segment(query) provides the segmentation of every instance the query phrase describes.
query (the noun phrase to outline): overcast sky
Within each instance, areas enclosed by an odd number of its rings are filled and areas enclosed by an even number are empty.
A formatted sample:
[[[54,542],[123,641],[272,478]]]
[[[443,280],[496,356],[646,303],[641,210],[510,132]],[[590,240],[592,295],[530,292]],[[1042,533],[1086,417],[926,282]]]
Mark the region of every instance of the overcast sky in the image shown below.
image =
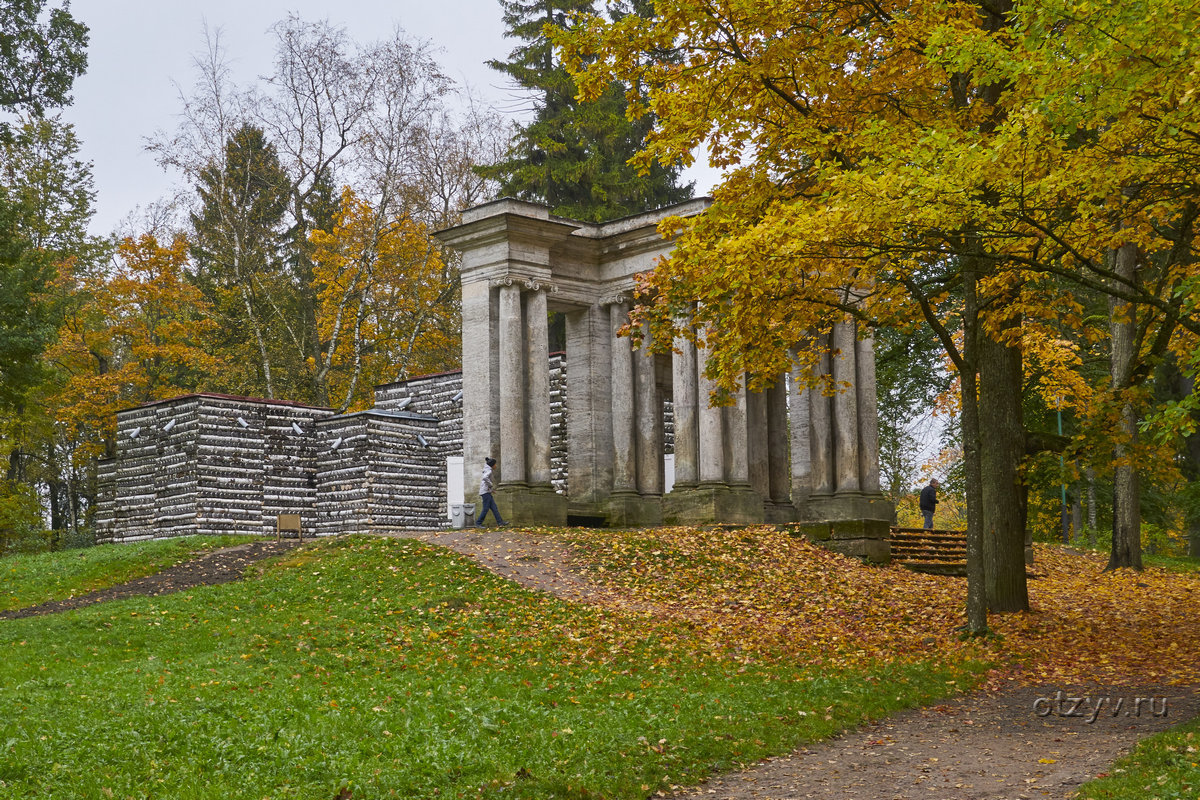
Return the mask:
[[[364,43],[386,37],[397,24],[412,37],[430,41],[441,51],[437,56],[445,73],[503,109],[508,97],[502,76],[484,65],[487,59],[505,59],[517,42],[506,40],[498,0],[341,0],[334,2],[246,0],[74,0],[71,13],[90,27],[89,63],[86,74],[75,83],[73,105],[65,114],[82,141],[82,157],[92,162],[97,195],[93,233],[106,234],[138,206],[145,206],[169,194],[176,176],[165,174],[145,149],[146,139],[159,131],[173,131],[180,108],[179,87],[190,88],[195,78],[193,58],[204,49],[204,28],[219,29],[238,83],[245,84],[270,70],[275,48],[269,28],[292,12],[309,21],[325,19],[344,28],[353,39]],[[687,176],[697,181],[697,193],[708,193],[713,173],[701,170]]]

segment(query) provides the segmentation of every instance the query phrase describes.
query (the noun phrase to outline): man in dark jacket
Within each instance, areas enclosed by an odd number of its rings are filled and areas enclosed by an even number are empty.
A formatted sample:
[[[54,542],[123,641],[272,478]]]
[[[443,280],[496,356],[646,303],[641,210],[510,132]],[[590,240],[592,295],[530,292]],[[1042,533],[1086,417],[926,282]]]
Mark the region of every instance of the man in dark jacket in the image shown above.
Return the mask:
[[[920,492],[919,507],[924,517],[924,529],[929,530],[933,530],[933,516],[938,502],[937,497],[937,490],[940,485],[938,480],[935,478]]]

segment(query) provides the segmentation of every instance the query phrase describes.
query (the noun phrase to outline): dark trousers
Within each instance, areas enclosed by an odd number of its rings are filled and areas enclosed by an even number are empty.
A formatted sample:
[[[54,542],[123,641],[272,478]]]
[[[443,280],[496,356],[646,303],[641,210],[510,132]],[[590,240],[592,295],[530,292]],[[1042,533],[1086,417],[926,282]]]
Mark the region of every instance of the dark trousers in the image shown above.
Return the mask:
[[[922,509],[922,513],[924,517],[924,529],[929,530],[933,530],[933,519],[934,511]]]
[[[482,525],[489,510],[492,512],[495,520],[498,524],[504,524],[504,520],[501,517],[492,493],[488,492],[481,495],[482,510],[475,524]]]

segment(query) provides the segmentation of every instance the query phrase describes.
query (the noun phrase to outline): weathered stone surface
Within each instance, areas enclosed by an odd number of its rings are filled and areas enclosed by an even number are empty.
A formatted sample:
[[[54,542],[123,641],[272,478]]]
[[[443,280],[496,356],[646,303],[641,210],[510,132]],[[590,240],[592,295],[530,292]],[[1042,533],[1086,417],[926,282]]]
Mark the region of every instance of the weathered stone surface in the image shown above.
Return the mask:
[[[699,524],[759,524],[765,522],[763,500],[757,493],[745,487],[735,488],[722,485],[702,484],[698,487],[682,489],[668,493],[663,499],[663,523],[684,525]]]

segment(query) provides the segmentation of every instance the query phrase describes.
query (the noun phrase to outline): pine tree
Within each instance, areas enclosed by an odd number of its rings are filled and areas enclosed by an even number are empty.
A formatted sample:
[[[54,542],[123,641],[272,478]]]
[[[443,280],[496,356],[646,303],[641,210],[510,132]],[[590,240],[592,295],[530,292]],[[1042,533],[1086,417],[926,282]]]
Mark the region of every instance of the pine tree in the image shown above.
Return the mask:
[[[509,76],[534,101],[534,119],[516,130],[505,160],[480,170],[486,176],[500,182],[500,194],[547,204],[555,215],[591,221],[612,219],[685,200],[692,196],[692,185],[678,186],[679,168],[653,164],[648,174],[642,176],[628,161],[639,149],[654,120],[648,115],[636,120],[628,119],[624,85],[614,82],[596,102],[578,102],[576,84],[557,57],[544,32],[546,26],[569,27],[572,13],[592,13],[592,0],[501,0],[508,37],[525,41],[511,52],[508,61],[490,60],[489,66]],[[652,5],[646,0],[635,0],[632,13],[652,15]]]

